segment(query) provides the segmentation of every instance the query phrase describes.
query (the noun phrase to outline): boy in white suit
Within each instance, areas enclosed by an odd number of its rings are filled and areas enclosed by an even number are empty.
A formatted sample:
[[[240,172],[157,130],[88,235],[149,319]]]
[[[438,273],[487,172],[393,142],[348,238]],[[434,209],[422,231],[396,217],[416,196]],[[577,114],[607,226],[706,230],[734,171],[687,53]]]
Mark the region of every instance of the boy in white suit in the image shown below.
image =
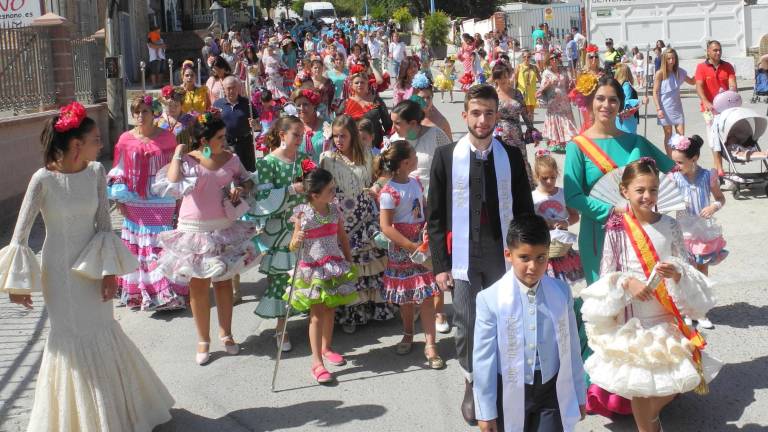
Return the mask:
[[[477,295],[473,356],[476,417],[482,432],[543,432],[574,431],[576,423],[584,418],[586,394],[583,365],[570,288],[563,282],[546,276],[550,238],[549,229],[545,220],[537,215],[521,215],[510,222],[504,254],[512,268],[499,281]]]

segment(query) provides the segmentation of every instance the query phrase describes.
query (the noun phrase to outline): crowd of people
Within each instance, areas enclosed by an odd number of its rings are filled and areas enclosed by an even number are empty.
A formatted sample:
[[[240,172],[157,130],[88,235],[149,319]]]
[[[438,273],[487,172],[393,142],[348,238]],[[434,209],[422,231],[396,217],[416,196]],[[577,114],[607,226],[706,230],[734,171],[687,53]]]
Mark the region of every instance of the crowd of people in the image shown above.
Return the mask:
[[[659,413],[676,395],[693,390],[703,393],[721,365],[703,350],[705,343],[696,327],[712,328],[705,314],[715,304],[707,268],[725,259],[724,240],[692,239],[689,233],[718,231],[712,217],[726,203],[717,181],[721,165],[711,172],[697,164],[706,140],[686,135],[679,94],[682,83],[697,85],[705,117],[711,114],[716,95],[736,88],[733,68],[721,59],[720,44],[709,42],[707,59],[691,78],[679,65],[675,49],[664,48],[651,75],[639,50],[627,57],[608,40],[604,56],[574,28],[561,50],[544,24],[534,31],[530,50],[502,32],[462,36],[458,56],[432,68],[433,54],[424,40],[410,50],[387,24],[341,20],[331,25],[305,22],[292,26],[250,26],[206,38],[203,50],[206,84],[198,87],[194,60],[183,62],[180,85],[136,97],[130,104],[134,127],[119,136],[110,171],[96,161],[102,145],[96,124],[75,101],[49,120],[41,136],[46,164],[32,177],[11,244],[0,251],[0,287],[16,303],[32,308],[31,291],[43,291],[51,323],[29,430],[147,430],[170,419],[172,397],[113,317],[111,301],[139,311],[192,310],[198,341],[193,360],[201,366],[211,362],[209,287],[216,296],[220,344],[229,356],[241,352],[233,333],[232,308],[242,298],[239,275],[257,265],[268,286],[253,313],[275,321],[275,349],[292,350],[284,320],[292,314],[308,314],[311,377],[321,385],[335,380],[328,366],[343,367],[346,358],[332,346],[335,323],[349,335],[370,322],[402,318],[402,338],[392,349],[406,356],[414,349],[416,314],[425,337],[424,357],[429,369],[444,369],[436,334],[451,331],[442,296],[451,292],[457,356],[466,383],[461,412],[466,421],[484,431],[509,430],[544,431],[569,430],[586,414],[633,414],[639,431],[661,431]],[[647,81],[665,134],[662,150],[637,133],[637,107],[649,101],[632,87]],[[455,141],[448,121],[433,103],[435,92],[465,91],[463,117],[468,133]],[[48,228],[40,266],[28,243],[31,226],[40,211]],[[120,239],[111,232],[109,201],[125,216]],[[537,106],[546,108],[541,133],[533,127]],[[551,152],[565,152],[562,171]],[[381,94],[391,88],[393,104],[389,108]],[[537,150],[531,166],[527,153],[529,144]],[[580,222],[578,237],[568,227]]]

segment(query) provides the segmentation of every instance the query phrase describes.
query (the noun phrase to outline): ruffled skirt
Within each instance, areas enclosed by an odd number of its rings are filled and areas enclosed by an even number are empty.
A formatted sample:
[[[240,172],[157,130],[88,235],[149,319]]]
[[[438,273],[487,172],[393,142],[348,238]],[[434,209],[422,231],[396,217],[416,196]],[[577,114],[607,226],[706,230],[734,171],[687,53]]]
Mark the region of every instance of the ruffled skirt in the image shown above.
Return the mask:
[[[598,335],[592,331],[592,326],[587,325],[590,346],[595,353],[585,361],[585,369],[593,383],[606,390],[628,399],[639,397],[668,396],[688,392],[695,389],[700,383],[702,378],[692,358],[692,346],[675,325],[669,322],[663,322],[645,328],[637,318],[632,318],[614,333]],[[702,369],[704,381],[708,383],[715,378],[722,364],[702,351]]]
[[[440,91],[452,91],[454,87],[454,81],[442,74],[439,74],[435,80],[435,87]]]
[[[414,263],[410,257],[410,252],[397,246],[391,241],[389,249],[389,258],[387,267],[384,273],[384,296],[387,301],[398,305],[414,303],[420,304],[425,300],[439,294],[432,272],[422,265]],[[420,240],[422,224],[413,224],[397,223],[393,226],[403,235],[410,240],[416,242]]]
[[[290,282],[294,285],[292,298],[289,299],[289,292],[284,293],[283,300],[288,301],[294,309],[301,311],[309,310],[312,305],[319,304],[332,308],[352,303],[357,299],[355,283],[357,278],[357,272],[355,267],[350,267],[342,258],[329,260],[319,265],[311,265],[300,260],[295,276]]]
[[[28,431],[75,431],[90,432],[113,431],[142,431],[149,432],[156,426],[171,420],[170,410],[174,404],[174,400],[138,349],[115,321],[111,321],[95,334],[70,337],[57,335],[54,328],[47,342],[38,378]]]
[[[562,280],[570,285],[571,284],[584,281],[584,273],[579,254],[572,247],[564,256],[555,258],[550,258],[548,264],[547,274],[551,277]]]
[[[256,225],[250,222],[222,220],[195,222],[180,221],[178,229],[161,233],[158,237],[163,250],[157,265],[167,277],[177,282],[188,283],[191,278],[210,279],[214,282],[227,280],[258,263],[261,256],[255,245],[251,240],[258,232]]]

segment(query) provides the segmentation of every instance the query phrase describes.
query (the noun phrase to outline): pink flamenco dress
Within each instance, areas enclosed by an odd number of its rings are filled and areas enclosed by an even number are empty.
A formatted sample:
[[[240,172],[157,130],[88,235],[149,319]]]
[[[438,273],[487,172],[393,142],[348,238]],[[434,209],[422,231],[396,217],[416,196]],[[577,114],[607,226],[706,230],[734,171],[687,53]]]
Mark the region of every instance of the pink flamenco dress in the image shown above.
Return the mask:
[[[355,302],[357,298],[356,286],[357,276],[356,268],[345,260],[338,241],[338,231],[343,228],[342,215],[336,203],[332,203],[326,216],[320,215],[311,205],[301,204],[294,208],[291,220],[294,224],[298,222],[305,233],[305,238],[298,254],[298,265],[291,281],[294,285],[293,297],[289,299],[289,292],[284,293],[283,300],[290,301],[290,306],[299,311],[308,311],[312,305],[322,304],[330,309]]]
[[[174,151],[178,143],[174,134],[162,129],[151,139],[143,141],[129,131],[122,133],[115,147],[115,162],[107,177],[107,193],[110,200],[116,201],[124,206],[124,217],[121,236],[125,245],[138,259],[140,264],[137,270],[118,278],[118,283],[120,290],[119,304],[133,309],[150,310],[172,310],[185,308],[189,291],[187,284],[172,282],[156,269],[155,263],[163,250],[158,241],[158,235],[173,229],[177,208],[177,199],[172,197],[163,197],[153,192],[150,187],[158,171],[170,162]]]
[[[209,279],[213,282],[228,280],[259,262],[260,254],[250,239],[259,233],[255,224],[239,220],[237,209],[230,207],[227,193],[232,183],[241,184],[250,179],[250,174],[235,155],[216,171],[209,170],[189,155],[184,155],[182,165],[182,179],[178,182],[170,182],[166,177],[168,166],[160,170],[151,189],[159,195],[182,200],[179,212],[179,221],[176,230],[163,232],[158,239],[164,250],[158,260],[158,269],[168,277],[179,283],[188,283],[192,278]]]

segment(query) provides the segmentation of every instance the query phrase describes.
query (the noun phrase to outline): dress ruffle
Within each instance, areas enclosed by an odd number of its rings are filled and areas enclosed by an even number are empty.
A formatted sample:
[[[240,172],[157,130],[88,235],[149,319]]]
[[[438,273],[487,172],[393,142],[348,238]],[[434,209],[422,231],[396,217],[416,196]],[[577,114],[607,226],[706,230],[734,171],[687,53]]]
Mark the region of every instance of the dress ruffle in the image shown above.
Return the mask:
[[[30,247],[17,244],[10,244],[0,250],[0,290],[13,294],[28,294],[31,292],[42,292],[42,282],[41,278],[42,272],[37,258]]]
[[[124,275],[132,272],[138,268],[139,263],[135,256],[125,247],[121,239],[111,232],[97,232],[82,252],[72,267],[73,270],[90,279],[101,279],[105,276],[112,275]]]
[[[179,199],[192,192],[197,182],[197,176],[191,175],[192,171],[187,162],[182,162],[182,171],[184,174],[179,182],[172,182],[167,179],[167,175],[170,165],[166,165],[159,170],[151,187],[151,191],[158,196]]]
[[[260,255],[251,238],[257,234],[257,229],[254,224],[242,221],[237,221],[227,228],[206,232],[192,232],[177,230],[164,232],[158,235],[158,239],[163,251],[158,261],[158,267],[171,280],[181,283],[188,283],[191,278],[210,279],[215,282],[230,279],[244,270],[258,263]]]
[[[107,430],[122,431],[150,431],[156,426],[171,420],[170,410],[174,404],[173,398],[162,385],[158,385],[159,379],[138,349],[115,321],[110,321],[103,329],[87,336],[70,338],[56,337],[52,334],[47,343],[38,377],[33,412],[44,415],[32,416],[28,431],[73,430],[91,432]]]
[[[295,309],[301,311],[305,311],[315,304],[323,304],[328,307],[332,308],[353,303],[356,301],[357,297],[355,282],[357,278],[357,273],[355,267],[353,267],[342,274],[324,279],[313,278],[309,281],[298,279],[294,281],[294,292],[291,301],[291,306]],[[283,300],[288,301],[288,291],[283,295]]]
[[[341,277],[350,272],[350,265],[341,257],[332,257],[338,259],[329,259],[318,265],[309,265],[302,261],[300,262],[296,272],[297,281],[308,283],[311,281],[320,280],[329,280]],[[355,276],[357,275],[357,271],[355,269]]]

